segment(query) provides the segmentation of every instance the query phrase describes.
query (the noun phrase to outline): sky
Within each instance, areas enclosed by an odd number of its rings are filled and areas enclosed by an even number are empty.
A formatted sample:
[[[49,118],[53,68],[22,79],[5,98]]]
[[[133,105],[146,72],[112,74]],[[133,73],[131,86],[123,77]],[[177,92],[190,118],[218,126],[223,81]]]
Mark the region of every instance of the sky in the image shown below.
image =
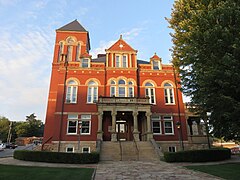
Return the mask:
[[[45,121],[46,112],[51,70],[51,66],[53,55],[53,51],[55,40],[55,30],[77,19],[86,30],[89,31],[91,47],[90,53],[94,58],[97,54],[102,53],[114,43],[118,40],[122,33],[123,39],[134,48],[138,50],[138,59],[149,61],[156,51],[158,56],[162,58],[163,63],[170,63],[171,59],[171,52],[168,50],[172,48],[171,36],[168,34],[173,31],[168,27],[168,23],[165,18],[170,16],[174,0],[153,0],[149,1],[143,0],[123,0],[119,1],[107,0],[0,0],[0,99],[0,116],[4,116],[13,121],[24,121],[28,115],[34,112],[38,119]]]

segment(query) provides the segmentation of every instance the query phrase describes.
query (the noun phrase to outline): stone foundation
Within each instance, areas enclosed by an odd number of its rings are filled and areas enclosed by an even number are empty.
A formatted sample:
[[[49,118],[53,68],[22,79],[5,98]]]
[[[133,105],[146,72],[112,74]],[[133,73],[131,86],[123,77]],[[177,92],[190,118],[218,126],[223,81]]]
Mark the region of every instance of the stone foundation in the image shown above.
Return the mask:
[[[88,147],[90,148],[90,152],[92,152],[96,151],[96,141],[81,141],[80,144],[80,150],[78,150],[78,142],[76,141],[61,141],[60,148],[60,152],[66,152],[66,149],[71,147],[73,147],[75,153],[76,152],[80,152],[80,153],[82,152],[82,148],[84,147]],[[56,152],[58,151],[58,147],[59,145],[58,141],[53,141],[52,144],[45,144],[43,150]]]
[[[169,152],[169,147],[175,147],[177,152],[182,150],[180,145],[179,142],[180,141],[156,141],[156,142],[160,148],[161,152]],[[208,149],[208,144],[206,143],[193,143],[186,141],[182,142],[184,143],[184,150],[193,150]]]

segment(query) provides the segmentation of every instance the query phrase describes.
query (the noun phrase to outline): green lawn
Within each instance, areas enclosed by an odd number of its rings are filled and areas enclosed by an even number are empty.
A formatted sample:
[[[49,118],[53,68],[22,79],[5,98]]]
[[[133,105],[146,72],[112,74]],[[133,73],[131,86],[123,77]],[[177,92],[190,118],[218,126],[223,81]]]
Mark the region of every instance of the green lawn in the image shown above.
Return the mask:
[[[225,179],[238,180],[240,179],[240,163],[233,163],[231,164],[225,164],[213,165],[209,165],[191,166],[186,166],[186,168],[203,172],[220,177]]]
[[[94,169],[90,168],[59,168],[39,167],[18,166],[6,165],[0,165],[0,179],[3,180],[66,180],[64,179],[69,180],[69,179],[74,180],[90,180],[94,171]]]

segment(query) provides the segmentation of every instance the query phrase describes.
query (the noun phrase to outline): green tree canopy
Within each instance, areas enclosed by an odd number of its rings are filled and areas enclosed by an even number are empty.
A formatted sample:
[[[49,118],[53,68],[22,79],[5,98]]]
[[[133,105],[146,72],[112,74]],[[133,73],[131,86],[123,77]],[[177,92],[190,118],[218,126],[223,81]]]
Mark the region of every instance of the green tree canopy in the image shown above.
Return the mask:
[[[174,31],[172,35],[174,45],[172,50],[173,64],[178,68],[182,85],[183,93],[191,97],[193,104],[198,105],[198,112],[201,116],[205,116],[207,112],[211,112],[210,123],[214,128],[213,132],[216,137],[225,137],[225,139],[240,139],[240,0],[234,0],[176,0],[172,11],[171,18],[167,20]]]
[[[0,140],[4,142],[6,142],[8,134],[8,133],[10,122],[8,119],[8,118],[0,116]]]

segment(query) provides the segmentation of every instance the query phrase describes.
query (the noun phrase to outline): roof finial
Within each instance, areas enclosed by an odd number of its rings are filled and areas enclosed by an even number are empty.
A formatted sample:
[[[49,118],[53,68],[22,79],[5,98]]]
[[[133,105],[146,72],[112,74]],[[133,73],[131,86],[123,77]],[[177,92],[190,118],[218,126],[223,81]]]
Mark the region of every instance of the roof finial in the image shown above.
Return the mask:
[[[155,51],[154,55],[157,55]]]
[[[122,33],[120,36],[120,40],[122,40]]]

